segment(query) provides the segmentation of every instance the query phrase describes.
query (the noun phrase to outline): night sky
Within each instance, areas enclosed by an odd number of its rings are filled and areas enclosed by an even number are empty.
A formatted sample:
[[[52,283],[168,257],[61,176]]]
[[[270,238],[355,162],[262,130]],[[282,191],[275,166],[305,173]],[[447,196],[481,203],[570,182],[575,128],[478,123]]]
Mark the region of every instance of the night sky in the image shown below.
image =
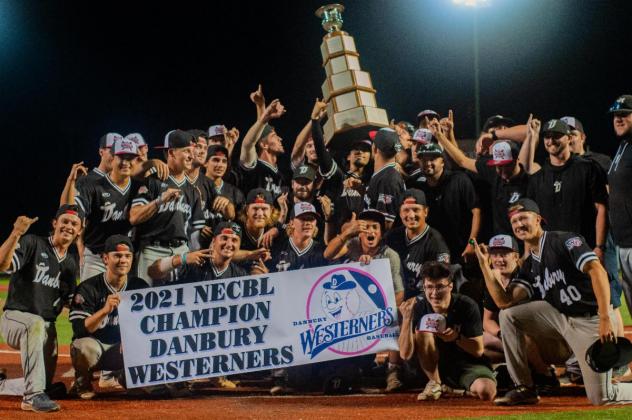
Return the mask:
[[[0,0],[0,121],[2,152],[0,156],[3,179],[0,233],[5,238],[18,214],[41,217],[31,230],[36,233],[46,233],[71,164],[83,160],[91,167],[98,163],[98,138],[107,132],[140,132],[151,145],[159,144],[169,129],[205,128],[216,123],[239,127],[243,136],[257,115],[247,96],[261,82],[267,99],[280,98],[289,112],[275,125],[286,145],[287,161],[295,136],[307,120],[325,77],[319,48],[324,32],[313,12],[326,2],[307,0],[259,2],[234,1],[220,2],[93,2]],[[584,123],[590,146],[596,151],[612,154],[617,146],[607,109],[618,95],[632,92],[629,58],[632,50],[632,1],[546,0],[491,0],[492,6],[478,10],[480,64],[481,119],[498,112],[525,122],[530,111],[543,120],[566,115],[576,116]],[[386,109],[390,118],[413,120],[418,111],[429,108],[444,114],[454,108],[457,138],[474,137],[473,9],[454,6],[449,0],[356,0],[345,2],[344,29],[355,38],[363,70],[371,72],[379,106]]]

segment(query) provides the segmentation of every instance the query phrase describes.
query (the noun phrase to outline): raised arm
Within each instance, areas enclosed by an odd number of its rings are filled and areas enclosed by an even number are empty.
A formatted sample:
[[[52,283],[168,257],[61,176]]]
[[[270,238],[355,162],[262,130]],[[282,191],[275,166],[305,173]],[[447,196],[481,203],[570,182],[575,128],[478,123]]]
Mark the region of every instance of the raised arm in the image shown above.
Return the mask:
[[[312,128],[312,120],[310,119],[307,123],[302,129],[297,136],[292,150],[291,157],[291,164],[293,168],[300,166],[304,159],[305,152],[305,148],[310,136]]]
[[[256,150],[255,146],[262,133],[265,126],[270,120],[278,118],[285,113],[285,108],[278,99],[274,99],[270,104],[263,112],[254,124],[250,127],[245,136],[242,143],[240,157],[240,165],[247,167],[252,167],[257,158]]]
[[[476,160],[466,156],[456,143],[451,142],[443,133],[437,122],[431,123],[431,127],[434,127],[433,132],[439,143],[453,160],[461,167],[477,174],[476,164]]]
[[[320,172],[325,179],[329,179],[334,173],[337,167],[329,152],[325,147],[323,131],[320,122],[321,118],[325,115],[326,103],[317,99],[311,114],[311,131]]]
[[[6,272],[11,267],[11,263],[17,246],[20,239],[28,230],[30,226],[38,220],[38,217],[32,218],[25,216],[19,216],[14,224],[13,230],[11,232],[8,237],[0,247],[0,272]]]
[[[83,165],[83,161],[78,163],[73,164],[69,175],[67,179],[62,193],[60,199],[60,206],[67,204],[71,205],[75,204],[76,182],[79,176],[83,175],[87,175],[88,169]]]
[[[323,254],[324,257],[329,260],[335,260],[347,254],[348,250],[346,244],[348,240],[356,236],[361,232],[366,230],[366,222],[363,220],[358,220],[354,211],[352,215],[351,221],[346,224],[344,229],[341,234],[338,235],[329,241],[328,245]]]
[[[257,90],[250,94],[250,99],[256,106],[257,115],[257,119],[259,119],[265,110],[266,106],[265,105],[265,97],[263,93],[261,84],[259,84]]]

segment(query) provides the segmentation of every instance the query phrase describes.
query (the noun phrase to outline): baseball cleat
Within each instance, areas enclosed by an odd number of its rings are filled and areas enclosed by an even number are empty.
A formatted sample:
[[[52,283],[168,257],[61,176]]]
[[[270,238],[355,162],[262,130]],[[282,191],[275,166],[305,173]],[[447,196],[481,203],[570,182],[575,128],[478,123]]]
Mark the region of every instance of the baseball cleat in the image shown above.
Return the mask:
[[[37,394],[29,401],[22,401],[21,405],[21,409],[25,411],[44,412],[51,412],[60,410],[60,406],[55,402],[51,400],[44,392]]]
[[[495,405],[503,406],[526,405],[533,405],[538,403],[540,399],[535,389],[520,385],[506,393],[503,397],[497,397],[494,401]]]
[[[426,385],[423,391],[417,395],[417,401],[438,400],[441,396],[442,392],[442,388],[440,383],[430,380]]]

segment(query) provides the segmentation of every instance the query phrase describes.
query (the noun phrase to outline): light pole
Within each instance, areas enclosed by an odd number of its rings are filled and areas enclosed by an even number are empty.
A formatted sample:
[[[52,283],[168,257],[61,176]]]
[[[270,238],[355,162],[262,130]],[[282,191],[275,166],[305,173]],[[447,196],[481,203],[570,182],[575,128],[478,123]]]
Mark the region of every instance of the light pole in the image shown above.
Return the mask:
[[[479,55],[478,23],[478,8],[490,5],[490,0],[452,0],[453,3],[460,6],[470,7],[474,9],[473,14],[473,45],[474,67],[474,96],[475,104],[474,102],[475,110],[475,139],[479,136],[481,128],[480,107]]]

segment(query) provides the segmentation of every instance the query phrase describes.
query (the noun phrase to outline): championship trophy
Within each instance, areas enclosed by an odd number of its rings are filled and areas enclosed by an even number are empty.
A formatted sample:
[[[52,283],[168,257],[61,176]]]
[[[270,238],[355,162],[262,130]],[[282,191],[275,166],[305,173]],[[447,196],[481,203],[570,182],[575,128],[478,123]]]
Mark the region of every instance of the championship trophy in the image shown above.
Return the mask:
[[[341,14],[344,10],[344,6],[337,4],[330,4],[319,8],[316,12],[316,16],[322,19],[322,25],[327,33],[323,38],[321,46],[321,52],[326,73],[326,81],[322,84],[323,101],[328,102],[327,111],[328,118],[323,128],[325,143],[331,148],[339,150],[349,148],[354,141],[368,138],[369,131],[389,126],[388,118],[385,110],[377,107],[375,96],[376,91],[373,87],[369,73],[361,70],[358,53],[356,49],[354,39],[341,29],[343,21]]]

